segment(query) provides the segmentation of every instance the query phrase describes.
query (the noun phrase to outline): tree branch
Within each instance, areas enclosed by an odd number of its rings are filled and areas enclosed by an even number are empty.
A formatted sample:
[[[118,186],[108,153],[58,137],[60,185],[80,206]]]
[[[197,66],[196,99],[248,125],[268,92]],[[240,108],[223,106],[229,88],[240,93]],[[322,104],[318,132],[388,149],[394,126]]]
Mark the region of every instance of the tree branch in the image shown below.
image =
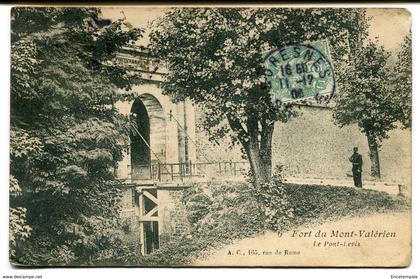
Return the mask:
[[[238,134],[238,139],[244,147],[246,150],[249,146],[249,135],[247,131],[243,126],[237,117],[232,115],[233,114],[227,114],[227,119],[232,130]]]

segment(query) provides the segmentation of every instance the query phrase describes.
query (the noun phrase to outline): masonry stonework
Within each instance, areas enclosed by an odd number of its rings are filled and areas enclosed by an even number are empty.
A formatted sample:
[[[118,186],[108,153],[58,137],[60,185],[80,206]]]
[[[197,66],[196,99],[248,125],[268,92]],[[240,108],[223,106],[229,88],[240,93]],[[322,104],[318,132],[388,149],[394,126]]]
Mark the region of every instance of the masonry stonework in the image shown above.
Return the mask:
[[[273,161],[273,166],[280,165],[285,165],[285,175],[300,178],[323,178],[348,179],[351,174],[351,164],[348,159],[351,155],[354,147],[358,147],[363,157],[363,177],[370,179],[370,166],[369,151],[366,137],[360,130],[357,125],[351,125],[341,128],[333,123],[332,108],[304,106],[296,109],[299,115],[291,119],[286,123],[279,122],[275,124],[272,143]],[[411,130],[395,129],[389,132],[389,138],[383,141],[379,154],[383,181],[409,184],[411,175]],[[209,141],[207,135],[199,127],[201,122],[199,110],[196,121],[198,126],[197,135],[200,147],[197,155],[200,160],[226,160],[239,161],[244,159],[239,146],[228,148],[229,139],[221,140],[219,146]]]

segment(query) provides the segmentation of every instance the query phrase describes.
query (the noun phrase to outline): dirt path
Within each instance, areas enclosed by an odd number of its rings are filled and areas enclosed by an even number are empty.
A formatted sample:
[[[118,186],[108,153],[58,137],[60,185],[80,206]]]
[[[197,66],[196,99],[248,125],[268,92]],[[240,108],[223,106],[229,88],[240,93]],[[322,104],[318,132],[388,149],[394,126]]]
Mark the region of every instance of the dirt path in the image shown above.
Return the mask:
[[[363,189],[367,189],[385,192],[391,195],[397,195],[400,193],[407,195],[409,195],[407,187],[404,183],[400,183],[380,181],[376,181],[364,180],[363,183]],[[325,178],[321,179],[311,178],[303,178],[287,177],[286,179],[288,183],[300,184],[307,185],[332,185],[340,187],[354,187],[352,179],[343,179]]]
[[[272,231],[253,238],[243,239],[213,252],[207,257],[196,261],[194,265],[205,266],[404,266],[408,265],[411,259],[411,216],[410,212],[379,214],[367,217],[349,218],[308,228],[302,227],[287,232],[280,236]]]

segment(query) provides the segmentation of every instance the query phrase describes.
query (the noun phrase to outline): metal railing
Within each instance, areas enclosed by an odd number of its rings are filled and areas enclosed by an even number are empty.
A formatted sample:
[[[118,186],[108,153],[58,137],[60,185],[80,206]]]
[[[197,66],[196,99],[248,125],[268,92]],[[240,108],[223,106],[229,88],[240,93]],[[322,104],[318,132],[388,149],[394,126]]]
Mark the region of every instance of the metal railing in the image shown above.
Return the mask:
[[[191,180],[196,178],[209,179],[213,179],[221,177],[239,177],[245,175],[249,168],[249,163],[245,161],[230,161],[208,162],[200,162],[194,163],[190,160],[189,162],[173,163],[162,163],[156,162],[149,165],[128,165],[131,180],[149,180],[163,182],[167,181],[167,182]]]

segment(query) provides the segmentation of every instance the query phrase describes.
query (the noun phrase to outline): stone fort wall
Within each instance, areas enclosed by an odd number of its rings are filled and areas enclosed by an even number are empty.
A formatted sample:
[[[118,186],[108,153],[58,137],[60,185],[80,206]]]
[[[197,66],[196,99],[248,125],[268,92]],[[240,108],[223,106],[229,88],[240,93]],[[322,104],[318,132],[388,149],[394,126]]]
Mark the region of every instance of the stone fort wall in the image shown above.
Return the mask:
[[[341,128],[334,124],[331,109],[320,107],[302,107],[296,110],[301,114],[286,123],[277,122],[273,136],[273,166],[280,164],[286,166],[285,175],[301,178],[321,178],[348,179],[351,174],[351,164],[348,159],[351,155],[353,147],[357,146],[363,157],[364,165],[363,164],[364,179],[370,179],[370,160],[366,136],[361,133],[357,125],[351,125]],[[393,182],[411,183],[411,130],[395,129],[389,133],[389,138],[383,141],[379,156],[383,181]],[[197,138],[200,145],[197,152],[198,161],[203,161],[205,157],[211,160],[227,160],[238,161],[243,160],[239,147],[227,148],[230,139],[223,140],[218,147],[208,141],[208,137],[200,127],[200,115],[199,110],[196,116],[197,128]]]

